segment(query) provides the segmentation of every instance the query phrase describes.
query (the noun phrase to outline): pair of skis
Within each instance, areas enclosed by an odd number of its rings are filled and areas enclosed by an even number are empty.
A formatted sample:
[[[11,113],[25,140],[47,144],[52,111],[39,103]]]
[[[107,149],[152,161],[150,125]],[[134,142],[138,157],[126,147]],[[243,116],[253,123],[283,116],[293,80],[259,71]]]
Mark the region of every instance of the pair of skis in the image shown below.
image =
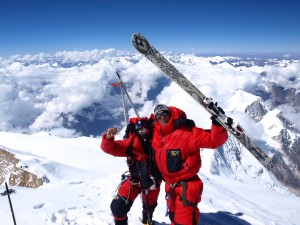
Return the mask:
[[[264,167],[270,171],[272,171],[273,165],[272,159],[251,140],[245,133],[243,128],[239,124],[235,124],[232,118],[228,117],[223,113],[219,109],[216,104],[213,103],[212,99],[206,96],[196,87],[180,72],[159,52],[152,46],[142,34],[138,33],[134,33],[132,37],[132,43],[135,48],[170,78],[175,82],[185,91],[192,97],[212,115],[215,115],[218,122],[226,129],[231,132],[234,137],[241,142]]]

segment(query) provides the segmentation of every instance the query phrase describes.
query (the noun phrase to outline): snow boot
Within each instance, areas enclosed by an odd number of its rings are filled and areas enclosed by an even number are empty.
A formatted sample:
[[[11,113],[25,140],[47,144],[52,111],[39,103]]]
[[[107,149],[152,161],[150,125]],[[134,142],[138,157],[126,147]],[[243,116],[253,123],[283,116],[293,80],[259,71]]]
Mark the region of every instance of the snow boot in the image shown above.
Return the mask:
[[[126,217],[126,219],[120,220],[116,220],[115,218],[115,225],[128,225],[128,217]]]

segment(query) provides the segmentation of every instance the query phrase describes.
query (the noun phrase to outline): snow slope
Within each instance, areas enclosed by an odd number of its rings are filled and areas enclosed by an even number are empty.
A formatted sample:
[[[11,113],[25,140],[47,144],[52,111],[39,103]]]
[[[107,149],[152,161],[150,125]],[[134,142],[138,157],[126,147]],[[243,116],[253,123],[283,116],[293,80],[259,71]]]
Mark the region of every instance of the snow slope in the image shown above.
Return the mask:
[[[95,138],[80,137],[76,138],[60,138],[43,132],[32,135],[28,135],[4,132],[0,132],[0,147],[13,153],[34,172],[48,177],[50,182],[37,189],[33,189],[18,187],[9,187],[17,190],[11,196],[16,219],[18,225],[48,225],[52,224],[67,225],[104,225],[113,224],[109,206],[121,177],[119,176],[128,169],[124,158],[117,158],[106,154],[99,149],[101,137]],[[201,153],[204,166],[199,174],[204,183],[204,189],[202,201],[199,206],[201,211],[201,221],[197,224],[204,225],[295,225],[300,223],[300,198],[288,193],[283,189],[277,192],[261,185],[251,177],[240,180],[224,175],[217,176],[209,173],[210,163],[213,150],[204,149]],[[13,223],[12,217],[9,206],[7,196],[0,196],[0,224],[8,225]],[[154,219],[161,225],[170,224],[169,218],[165,216],[165,207],[164,192],[162,187],[157,209],[154,214]],[[129,215],[129,224],[140,224],[141,206],[141,201],[137,198]],[[4,183],[0,187],[2,193],[5,188]]]

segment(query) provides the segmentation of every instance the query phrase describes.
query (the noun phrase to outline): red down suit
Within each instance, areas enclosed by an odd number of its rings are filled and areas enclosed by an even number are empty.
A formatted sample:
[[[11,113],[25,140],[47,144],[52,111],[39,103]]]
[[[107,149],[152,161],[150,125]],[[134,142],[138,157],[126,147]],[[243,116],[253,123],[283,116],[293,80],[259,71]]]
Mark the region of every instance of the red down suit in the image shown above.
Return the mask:
[[[156,164],[166,184],[165,185],[167,204],[170,219],[174,225],[196,225],[200,215],[197,205],[200,202],[203,188],[203,184],[201,180],[197,175],[200,169],[201,165],[200,148],[209,148],[214,149],[224,144],[228,137],[227,131],[223,127],[212,125],[211,130],[206,130],[195,127],[189,127],[180,125],[179,121],[186,117],[183,111],[174,107],[169,107],[170,115],[170,119],[167,125],[164,126],[155,121],[153,134],[152,147],[154,151]]]
[[[121,184],[119,185],[118,192],[115,198],[111,203],[111,207],[112,213],[116,221],[122,221],[127,221],[127,213],[129,212],[132,205],[137,196],[142,192],[143,210],[143,223],[148,218],[146,213],[150,213],[151,217],[157,205],[157,199],[159,194],[160,188],[161,179],[156,181],[156,189],[152,190],[148,190],[147,196],[140,186],[140,181],[136,173],[139,171],[134,171],[134,166],[136,162],[142,162],[146,161],[149,162],[147,154],[145,148],[151,147],[150,141],[146,143],[143,143],[136,133],[131,133],[127,139],[121,140],[115,140],[114,137],[106,139],[106,132],[103,136],[101,144],[101,149],[105,152],[111,155],[118,157],[127,157],[127,161],[129,168],[130,173],[128,177],[122,180]],[[127,224],[126,222],[123,224]]]

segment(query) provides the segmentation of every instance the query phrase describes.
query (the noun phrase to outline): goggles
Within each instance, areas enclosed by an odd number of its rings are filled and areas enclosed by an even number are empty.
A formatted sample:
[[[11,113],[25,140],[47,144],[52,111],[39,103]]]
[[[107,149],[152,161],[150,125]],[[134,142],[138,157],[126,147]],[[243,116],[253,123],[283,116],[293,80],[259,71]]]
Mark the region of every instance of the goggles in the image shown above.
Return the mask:
[[[155,116],[156,119],[158,120],[164,118],[162,117],[166,117],[169,116],[170,112],[166,110],[164,111],[158,112]]]

